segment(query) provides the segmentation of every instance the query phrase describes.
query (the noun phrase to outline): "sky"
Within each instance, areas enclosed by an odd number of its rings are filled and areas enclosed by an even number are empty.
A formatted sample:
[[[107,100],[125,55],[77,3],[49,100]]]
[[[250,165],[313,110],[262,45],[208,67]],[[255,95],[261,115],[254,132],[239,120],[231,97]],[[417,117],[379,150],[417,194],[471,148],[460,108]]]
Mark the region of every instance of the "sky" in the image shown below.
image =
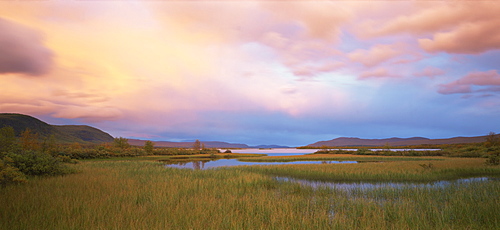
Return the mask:
[[[500,131],[500,3],[493,1],[196,1],[81,1],[58,0],[38,1],[8,1],[0,1],[0,112],[28,114],[54,125],[84,124],[98,128],[116,137],[171,141],[221,141],[253,145],[268,144],[299,146],[340,137],[376,138],[407,137],[448,138],[458,136],[477,136]]]

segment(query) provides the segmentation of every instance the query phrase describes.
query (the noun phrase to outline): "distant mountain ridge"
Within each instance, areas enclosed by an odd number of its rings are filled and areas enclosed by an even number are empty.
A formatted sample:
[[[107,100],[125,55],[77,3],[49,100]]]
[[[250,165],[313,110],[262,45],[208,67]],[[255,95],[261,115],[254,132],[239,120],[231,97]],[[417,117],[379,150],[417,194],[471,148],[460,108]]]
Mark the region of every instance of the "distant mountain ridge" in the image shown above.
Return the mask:
[[[9,113],[0,113],[0,128],[6,126],[10,126],[14,129],[16,136],[20,136],[20,134],[28,128],[33,132],[38,134],[41,139],[47,138],[53,135],[57,143],[81,143],[83,144],[112,142],[114,139],[112,136],[105,132],[96,128],[84,125],[51,125],[36,118],[28,115]]]
[[[431,144],[435,145],[442,144],[472,143],[477,143],[486,141],[486,136],[478,136],[476,137],[457,137],[442,139],[431,139],[422,137],[400,138],[392,137],[394,138],[376,139],[365,139],[350,137],[341,137],[326,141],[319,141],[312,144],[306,145],[309,147],[315,147],[328,146],[337,147],[360,146],[383,146],[387,144],[391,146],[399,146],[416,145]]]
[[[250,148],[247,144],[230,143],[218,141],[201,141],[202,144],[207,148]],[[181,142],[159,141],[152,141],[155,145],[155,147],[162,147],[183,148],[192,148],[194,143],[195,142]],[[128,143],[134,146],[144,146],[146,140],[132,139],[128,139]]]

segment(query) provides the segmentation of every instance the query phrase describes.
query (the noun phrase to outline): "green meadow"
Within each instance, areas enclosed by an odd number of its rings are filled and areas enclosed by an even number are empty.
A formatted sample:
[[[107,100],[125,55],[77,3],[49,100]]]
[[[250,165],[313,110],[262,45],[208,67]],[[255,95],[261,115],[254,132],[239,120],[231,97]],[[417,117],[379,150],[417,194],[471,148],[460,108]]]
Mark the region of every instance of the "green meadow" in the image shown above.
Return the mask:
[[[485,165],[485,158],[466,158],[426,157],[424,161],[404,160],[403,156],[396,161],[384,161],[382,156],[377,161],[355,164],[333,164],[225,167],[205,170],[178,169],[165,167],[157,160],[166,156],[148,156],[124,159],[86,160],[68,166],[77,172],[61,176],[29,176],[28,182],[0,187],[0,229],[500,229],[500,216],[498,212],[500,205],[500,181],[473,182],[440,187],[410,187],[396,188],[389,186],[372,189],[339,189],[323,187],[314,188],[296,183],[276,180],[276,176],[311,180],[334,181],[410,181],[427,182],[472,177],[500,177],[500,167]],[[374,156],[334,155],[339,158],[374,158]]]

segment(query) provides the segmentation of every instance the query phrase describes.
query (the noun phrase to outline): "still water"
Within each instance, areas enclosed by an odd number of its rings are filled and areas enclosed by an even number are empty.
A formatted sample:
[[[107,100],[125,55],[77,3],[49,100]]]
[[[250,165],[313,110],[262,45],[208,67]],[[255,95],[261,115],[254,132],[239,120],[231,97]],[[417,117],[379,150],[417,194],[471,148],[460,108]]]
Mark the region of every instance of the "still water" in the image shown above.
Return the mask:
[[[483,177],[469,178],[453,180],[446,180],[438,181],[427,183],[405,182],[353,182],[349,183],[343,182],[325,182],[309,180],[304,180],[285,177],[276,177],[275,179],[279,181],[286,182],[292,182],[301,184],[303,186],[308,186],[312,187],[316,189],[319,188],[324,187],[343,190],[347,191],[356,190],[370,190],[382,188],[441,188],[446,187],[452,185],[460,185],[469,184],[473,182],[500,182],[500,178],[490,177]]]
[[[244,162],[237,159],[213,159],[215,160],[193,161],[163,161],[167,167],[183,168],[198,169],[205,169],[219,167],[235,166],[254,165],[272,165],[295,164],[320,164],[359,163],[356,161],[304,161],[282,162]],[[232,153],[242,153],[265,154],[268,156],[291,156],[309,154],[316,152],[319,149],[306,149],[284,148],[276,148],[274,149],[243,149],[231,150]],[[219,150],[224,153],[225,149],[224,149]]]
[[[176,160],[168,161],[163,161],[164,165],[168,167],[180,168],[199,169],[205,169],[219,167],[233,166],[254,165],[272,165],[295,164],[324,164],[355,163],[359,163],[356,161],[304,161],[282,162],[247,162],[239,161],[236,159],[215,159],[217,160],[195,161],[174,161]]]
[[[307,149],[285,148],[277,148],[275,149],[244,149],[230,150],[234,153],[247,153],[266,154],[269,156],[289,156],[298,155],[311,154],[321,149]],[[417,151],[436,151],[441,149],[412,149],[410,150]],[[411,149],[389,149],[394,152],[401,151],[408,151]],[[386,149],[369,149],[367,150],[376,151],[382,151]],[[350,151],[357,151],[357,149],[343,149],[341,150]],[[224,153],[225,149],[220,149],[222,153],[223,151]],[[332,149],[329,150],[338,150],[334,148]]]
[[[359,163],[356,161],[305,161],[281,162],[243,162],[236,159],[222,159],[208,160],[201,161],[178,161],[174,160],[170,161],[163,161],[167,167],[181,168],[200,169],[205,169],[217,167],[235,166],[252,165],[272,165],[295,164],[336,164],[355,163]],[[241,153],[264,154],[268,156],[294,156],[298,155],[311,154],[319,150],[320,149],[307,149],[285,148],[261,149],[243,149],[231,150],[232,153]],[[436,150],[434,149],[417,149],[414,151],[432,150]],[[402,151],[407,149],[390,149],[393,151]],[[351,151],[355,151],[358,149],[344,149]],[[221,153],[225,151],[225,149],[220,149]],[[371,149],[374,151],[377,151],[381,149]]]

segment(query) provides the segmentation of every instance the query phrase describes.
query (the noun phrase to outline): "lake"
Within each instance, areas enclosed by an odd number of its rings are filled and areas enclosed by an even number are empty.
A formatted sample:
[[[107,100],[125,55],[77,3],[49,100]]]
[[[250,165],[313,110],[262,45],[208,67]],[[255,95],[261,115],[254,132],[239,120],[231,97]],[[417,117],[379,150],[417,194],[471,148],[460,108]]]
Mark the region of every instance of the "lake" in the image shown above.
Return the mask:
[[[358,161],[310,161],[312,160],[304,161],[280,162],[243,162],[236,159],[220,159],[208,160],[199,161],[201,160],[191,161],[185,160],[181,161],[177,160],[163,161],[167,167],[181,168],[198,169],[205,169],[219,167],[237,166],[254,165],[272,165],[295,164],[343,164],[358,163]],[[319,150],[320,149],[307,149],[285,148],[261,149],[250,148],[248,149],[239,149],[231,150],[232,153],[241,153],[264,154],[268,156],[294,156],[298,155],[311,154]],[[438,149],[415,149],[415,151],[436,150]],[[390,149],[393,151],[403,151],[409,149]],[[345,149],[344,150],[355,151],[358,149]],[[381,149],[372,149],[372,151],[377,151]],[[223,152],[227,149],[220,149],[221,152]]]
[[[161,161],[168,167],[180,168],[199,169],[205,169],[219,167],[237,166],[254,165],[272,165],[295,164],[336,164],[355,163],[359,163],[356,161],[304,161],[282,162],[246,162],[240,161],[236,159],[217,159],[213,160],[199,161],[201,160],[193,161],[179,161],[175,160],[167,161]]]
[[[179,161],[175,160],[167,161],[163,161],[167,167],[181,168],[198,169],[205,169],[219,167],[237,166],[254,165],[272,165],[295,164],[336,164],[355,163],[359,163],[356,161],[304,161],[282,162],[244,162],[237,159],[213,159],[215,160]],[[289,156],[309,154],[316,152],[319,149],[306,149],[286,148],[264,149],[257,149],[241,149],[231,150],[232,153],[246,153],[261,154],[265,154],[269,156]],[[225,149],[220,149],[221,153],[225,151]]]

